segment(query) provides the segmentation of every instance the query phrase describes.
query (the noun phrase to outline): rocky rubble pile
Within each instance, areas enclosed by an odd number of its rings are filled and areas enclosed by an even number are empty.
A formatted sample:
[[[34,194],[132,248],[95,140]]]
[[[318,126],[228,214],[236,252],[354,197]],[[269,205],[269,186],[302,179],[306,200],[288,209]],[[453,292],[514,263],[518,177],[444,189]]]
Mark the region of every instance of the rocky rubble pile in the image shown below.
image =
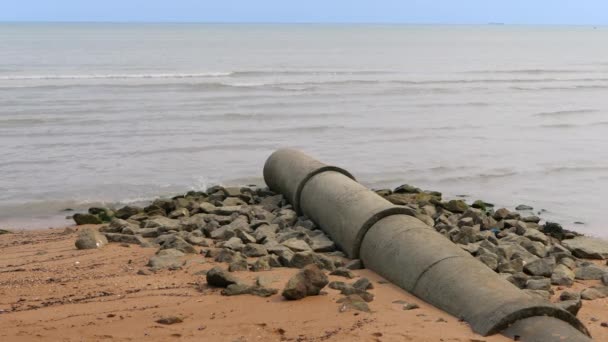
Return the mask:
[[[109,222],[100,229],[105,239],[88,232],[77,243],[78,248],[96,248],[108,241],[159,248],[157,254],[149,260],[151,270],[177,269],[182,266],[181,256],[191,253],[199,253],[218,262],[226,263],[228,271],[215,268],[206,273],[209,285],[224,287],[224,295],[249,294],[268,296],[278,292],[261,284],[243,284],[229,272],[246,271],[259,272],[278,267],[289,267],[302,269],[289,283],[282,293],[287,299],[295,299],[317,294],[327,283],[323,271],[350,278],[349,270],[361,267],[360,260],[348,260],[329,238],[310,219],[298,215],[282,195],[258,187],[228,187],[214,186],[204,192],[193,191],[168,199],[157,199],[146,207],[126,206],[117,210],[105,208],[91,208],[88,214],[76,214],[73,219],[79,224]],[[442,201],[442,193],[422,190],[408,185],[404,185],[392,190],[376,190],[378,194],[394,204],[409,207],[412,215],[421,220],[514,284],[532,295],[547,298],[551,295],[551,285],[570,286],[578,279],[603,281],[603,285],[586,289],[577,296],[563,300],[571,311],[581,299],[589,299],[608,297],[608,270],[604,267],[581,259],[608,259],[606,245],[563,229],[560,225],[542,221],[540,217],[533,215],[531,207],[521,205],[515,212],[502,208],[495,211],[492,204],[481,201],[469,205],[462,200]],[[353,283],[331,282],[328,287],[341,291],[343,307],[354,307],[365,311],[366,304],[374,298],[367,290],[372,286],[365,278]]]

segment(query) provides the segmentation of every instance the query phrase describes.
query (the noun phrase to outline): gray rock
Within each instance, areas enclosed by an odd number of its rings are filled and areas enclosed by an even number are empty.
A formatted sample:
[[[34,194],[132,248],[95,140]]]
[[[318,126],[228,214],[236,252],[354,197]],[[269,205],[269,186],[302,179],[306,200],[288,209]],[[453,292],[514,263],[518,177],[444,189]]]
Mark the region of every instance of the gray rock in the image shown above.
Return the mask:
[[[133,235],[113,233],[104,233],[104,234],[108,241],[118,243],[122,243],[139,245],[143,247],[151,247],[154,245],[139,235]]]
[[[581,295],[580,292],[566,291],[565,291],[561,293],[559,298],[561,302],[562,301],[575,300],[579,300],[581,299]]]
[[[534,298],[540,299],[542,300],[549,301],[551,297],[551,293],[547,291],[541,290],[535,290],[525,289],[524,291],[529,295]]]
[[[266,271],[268,271],[272,269],[270,256],[265,256],[260,258],[252,265],[252,266],[251,270],[255,272]]]
[[[374,287],[370,280],[364,277],[359,279],[352,284],[353,287],[362,291],[365,291],[369,289],[373,289]]]
[[[108,242],[107,238],[96,230],[91,228],[87,228],[79,231],[77,239],[75,243],[76,248],[81,250],[84,249],[93,249],[100,248],[106,245]]]
[[[190,216],[190,212],[185,208],[179,208],[169,213],[168,217],[172,219],[175,219],[183,217],[188,217]]]
[[[313,264],[315,264],[315,258],[313,253],[309,251],[307,252],[298,252],[294,254],[290,262],[289,267],[298,268],[303,268],[308,265]]]
[[[553,257],[549,257],[545,258],[539,259],[523,266],[526,273],[536,276],[540,276],[549,277],[551,276],[556,265],[555,258]]]
[[[595,287],[591,287],[584,289],[581,293],[581,298],[585,300],[592,300],[604,298],[608,297],[608,286],[593,286]]]
[[[313,251],[310,247],[305,241],[293,238],[282,242],[282,246],[283,245],[288,248],[295,252]]]
[[[603,284],[607,286],[608,286],[608,273],[606,273],[602,276],[602,280],[601,278]]]
[[[497,210],[496,210],[493,216],[493,218],[499,221],[502,220],[506,219],[510,213],[511,212],[507,209],[505,208],[501,208]]]
[[[524,236],[533,241],[537,241],[543,243],[544,245],[548,245],[550,241],[549,237],[547,236],[543,233],[537,230],[533,229],[527,229],[524,234],[523,236]]]
[[[181,237],[175,235],[171,235],[168,239],[161,243],[161,249],[176,249],[184,253],[191,254],[197,254],[198,252],[193,246],[188,243]]]
[[[491,269],[495,271],[497,270],[499,261],[498,256],[492,253],[488,252],[477,256],[478,261],[479,260]]]
[[[144,228],[139,230],[138,234],[145,238],[155,238],[159,236],[159,233],[157,228]]]
[[[253,243],[251,243],[246,245],[242,252],[245,256],[250,257],[259,257],[267,255],[268,253],[267,249],[262,245]]]
[[[226,289],[222,290],[221,294],[225,296],[231,296],[248,294],[263,297],[269,297],[278,293],[278,290],[257,285],[237,284],[228,285]]]
[[[142,208],[135,206],[126,206],[119,209],[115,212],[115,217],[125,220],[129,218],[142,212],[143,212],[143,208]]]
[[[575,277],[575,273],[571,269],[566,266],[562,264],[558,264],[555,268],[551,277],[551,284],[555,285],[566,286],[571,286],[574,282]]]
[[[276,239],[276,234],[278,230],[279,226],[275,224],[269,225],[266,224],[261,226],[256,229],[254,235],[256,239],[256,242],[260,243],[264,243],[267,240],[272,240]]]
[[[283,266],[287,267],[291,266],[291,263],[295,253],[288,248],[282,245],[274,245],[276,246],[266,247],[268,252],[277,256],[278,256],[280,262]]]
[[[527,205],[522,204],[518,205],[515,209],[515,210],[522,211],[529,211],[535,209],[532,207]]]
[[[330,275],[338,276],[343,277],[350,279],[353,279],[355,276],[355,274],[350,270],[346,268],[342,267],[340,267],[330,273]]]
[[[335,248],[335,243],[331,240],[325,235],[324,234],[320,234],[311,238],[311,242],[310,246],[314,252],[320,253],[327,252],[331,252],[335,251],[336,247]]]
[[[563,240],[562,245],[570,250],[573,254],[575,256],[579,258],[594,259],[608,259],[608,241],[596,238],[580,236],[572,239]]]
[[[370,312],[369,306],[366,302],[360,295],[356,294],[352,294],[342,298],[337,301],[340,305],[339,312],[348,312],[353,310],[358,311],[366,312]]]
[[[585,280],[601,280],[604,275],[608,274],[608,270],[602,267],[598,266],[594,264],[590,264],[585,266],[579,267],[574,270],[575,275],[576,279]]]
[[[173,270],[180,269],[184,263],[181,259],[185,254],[180,251],[173,249],[166,249],[160,251],[154,256],[149,259],[148,265],[153,271],[157,271],[163,269],[168,269]]]
[[[307,296],[318,295],[320,292],[329,282],[327,276],[315,265],[308,265],[299,271],[292,277],[289,280],[282,293],[282,296],[289,300],[296,300],[301,299]]]
[[[85,214],[77,213],[72,217],[77,225],[99,224],[103,223],[101,219],[98,216],[90,214]]]
[[[330,271],[330,272],[335,270],[336,269],[334,259],[331,258],[323,254],[319,254],[313,253],[313,259],[315,264],[322,269],[324,269]]]
[[[343,266],[346,268],[352,270],[359,270],[364,268],[362,261],[359,259],[354,259],[349,261]]]
[[[229,249],[224,248],[219,251],[215,257],[214,261],[219,262],[232,263],[236,258],[240,258],[241,257],[240,253]]]
[[[242,230],[238,229],[235,231],[237,237],[242,240],[242,242],[246,244],[255,243],[257,242],[257,239],[250,234]]]
[[[249,266],[246,259],[244,258],[235,258],[229,265],[229,269],[228,267],[229,272],[246,271],[248,271],[249,267]]]
[[[142,228],[156,228],[162,232],[166,232],[172,230],[180,230],[180,221],[176,220],[170,219],[166,217],[158,216],[160,217],[154,217],[150,219],[146,220],[142,222]]]
[[[549,291],[551,288],[551,280],[546,278],[541,278],[543,279],[529,279],[526,284],[526,288],[532,290],[538,290]]]
[[[246,245],[242,243],[242,240],[235,236],[230,238],[227,241],[222,244],[222,247],[230,249],[236,251],[242,251]]]
[[[519,272],[513,274],[506,278],[507,280],[516,286],[521,289],[525,288],[529,278],[530,277],[525,274],[521,272]]]
[[[227,287],[232,284],[236,284],[239,283],[238,279],[229,273],[225,270],[221,268],[216,266],[207,272],[206,277],[207,282],[210,286],[221,287]]]

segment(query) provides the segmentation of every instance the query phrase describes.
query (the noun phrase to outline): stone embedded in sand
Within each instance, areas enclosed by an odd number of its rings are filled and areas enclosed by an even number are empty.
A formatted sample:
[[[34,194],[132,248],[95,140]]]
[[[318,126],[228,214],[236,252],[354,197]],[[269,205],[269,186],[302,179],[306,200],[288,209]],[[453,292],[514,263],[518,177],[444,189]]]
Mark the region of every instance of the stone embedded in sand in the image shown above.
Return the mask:
[[[269,297],[278,293],[278,290],[257,285],[237,284],[230,284],[226,289],[222,290],[221,294],[227,296],[231,296],[248,294],[257,296],[262,297]]]
[[[199,252],[192,246],[188,243],[182,238],[176,235],[172,235],[161,243],[161,249],[176,249],[184,253],[195,254]]]
[[[283,297],[289,300],[297,300],[309,296],[318,295],[322,288],[323,288],[329,283],[328,278],[316,265],[312,264],[305,267],[299,271],[292,277],[289,280],[282,293]]]
[[[228,287],[229,285],[239,283],[238,279],[230,274],[225,270],[221,268],[216,266],[207,272],[206,277],[207,282],[210,286],[221,287]]]
[[[254,243],[249,243],[244,247],[242,252],[245,256],[250,257],[259,257],[267,255],[268,253],[267,249],[262,245]]]
[[[360,296],[356,294],[352,294],[342,298],[337,301],[338,303],[343,304],[339,308],[339,312],[345,312],[349,311],[354,310],[365,312],[370,312],[369,306],[364,299]]]
[[[89,228],[88,229],[84,229],[79,232],[78,237],[75,243],[76,249],[93,249],[100,248],[107,244],[108,242],[107,238],[96,230]]]
[[[164,269],[175,270],[180,269],[184,263],[181,259],[185,254],[179,250],[173,249],[166,249],[162,250],[159,250],[156,255],[150,258],[147,265],[149,266],[151,270],[156,271]]]
[[[157,323],[165,325],[170,325],[180,323],[184,322],[182,321],[184,320],[179,317],[173,316],[169,316],[161,318],[155,321]]]

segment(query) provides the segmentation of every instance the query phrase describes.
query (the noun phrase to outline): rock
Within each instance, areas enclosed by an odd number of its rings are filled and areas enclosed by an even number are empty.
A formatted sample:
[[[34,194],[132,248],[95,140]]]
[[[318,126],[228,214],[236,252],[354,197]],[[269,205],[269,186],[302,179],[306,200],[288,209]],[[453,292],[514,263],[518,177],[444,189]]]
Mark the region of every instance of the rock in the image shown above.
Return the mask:
[[[260,243],[264,243],[265,241],[270,240],[276,239],[276,234],[278,230],[278,225],[274,224],[270,225],[266,224],[259,227],[255,230],[254,236],[256,240],[256,242]]]
[[[608,270],[594,264],[590,264],[588,265],[576,268],[574,271],[576,279],[585,280],[599,280],[608,273]]]
[[[499,221],[506,219],[509,216],[510,212],[508,209],[504,208],[499,208],[501,209],[496,210],[494,214],[493,213],[493,218]]]
[[[335,243],[331,240],[325,235],[324,234],[320,234],[313,237],[311,237],[311,242],[310,246],[314,252],[320,253],[331,252],[335,251],[336,247],[335,248]]]
[[[290,278],[282,293],[282,296],[289,300],[296,300],[301,299],[307,296],[318,295],[322,288],[326,286],[329,282],[327,276],[315,265],[308,265],[296,273],[294,276]]]
[[[236,237],[238,237],[244,243],[246,244],[255,243],[257,242],[257,239],[250,234],[242,230],[238,229],[236,231],[235,229]]]
[[[278,290],[264,287],[263,286],[255,285],[239,284],[235,284],[227,285],[226,289],[222,290],[221,294],[225,296],[231,296],[247,294],[252,295],[263,297],[269,297],[278,293]]]
[[[180,236],[172,235],[162,243],[160,249],[176,249],[184,253],[191,254],[197,254],[198,252],[193,246],[188,243],[182,238]]]
[[[183,265],[183,261],[181,259],[185,254],[175,249],[166,249],[160,251],[154,256],[149,259],[147,266],[149,266],[151,270],[156,271],[163,269],[167,269],[174,270],[180,269]]]
[[[521,204],[514,208],[518,211],[530,211],[534,209],[533,207],[527,205]]]
[[[592,300],[604,298],[608,297],[608,286],[593,286],[595,287],[591,287],[584,289],[581,293],[581,298],[585,300]]]
[[[90,214],[82,214],[78,213],[72,216],[76,224],[79,225],[98,224],[102,224],[103,222],[98,216]]]
[[[572,239],[563,240],[562,245],[572,252],[573,255],[579,258],[592,259],[608,259],[608,241],[596,238],[580,236]]]
[[[551,293],[547,291],[541,290],[535,290],[525,289],[524,291],[529,295],[532,297],[543,300],[548,301],[549,301],[551,297]]]
[[[606,273],[602,276],[602,280],[601,278],[603,284],[607,286],[608,286],[608,273]]]
[[[544,245],[548,245],[550,241],[548,236],[537,230],[533,229],[527,229],[523,235],[525,237],[533,241],[537,241],[543,243]]]
[[[451,200],[448,202],[444,202],[442,203],[442,207],[451,212],[456,213],[463,213],[470,207],[462,200]]]
[[[561,302],[562,301],[575,300],[579,300],[581,299],[581,295],[579,292],[565,291],[561,293],[559,298]]]
[[[295,252],[299,252],[312,251],[310,247],[305,241],[294,238],[292,238],[282,242],[282,246],[283,245],[288,248]]]
[[[139,207],[135,206],[124,206],[116,211],[115,213],[115,217],[125,220],[129,218],[142,212],[143,212],[143,209]]]
[[[418,188],[407,184],[404,184],[394,189],[393,193],[398,193],[415,194],[420,193],[423,191],[422,190]]]
[[[506,278],[506,280],[507,280],[516,286],[521,289],[525,288],[529,277],[525,274],[521,272],[519,272],[513,274]]]
[[[354,278],[355,276],[349,269],[342,267],[340,267],[329,274],[332,275],[343,277],[350,279]]]
[[[142,222],[142,228],[157,228],[160,232],[165,232],[173,230],[180,230],[180,222],[177,220],[170,219],[166,217],[162,217],[154,217],[150,219],[146,220]]]
[[[361,278],[356,281],[351,285],[356,289],[357,289],[361,291],[365,291],[369,289],[373,289],[373,285],[369,279],[362,277],[364,278]]]
[[[343,266],[346,268],[352,270],[359,270],[364,268],[362,261],[359,259],[354,259],[349,261]]]
[[[582,302],[580,298],[577,300],[570,300],[562,301],[558,303],[556,303],[556,306],[571,313],[571,314],[576,316],[581,308],[582,308]]]
[[[575,273],[571,269],[566,266],[562,264],[558,264],[555,268],[551,277],[551,284],[555,285],[566,286],[571,286],[574,282],[575,277]]]
[[[228,207],[238,206],[242,206],[247,204],[246,202],[239,198],[233,197],[228,197],[222,202],[223,206]]]
[[[219,287],[223,287],[225,288],[232,284],[236,284],[240,282],[233,276],[225,270],[220,267],[216,266],[207,272],[206,277],[207,282],[210,286]]]
[[[113,233],[104,233],[104,235],[108,241],[113,242],[119,243],[134,244],[139,245],[143,247],[151,247],[154,245],[139,235],[133,235]]]
[[[416,309],[420,308],[418,304],[412,303],[405,303],[403,306],[403,310],[407,311]]]
[[[543,279],[529,279],[526,284],[526,288],[532,290],[538,290],[549,291],[551,288],[551,280],[546,278],[541,278]]]
[[[289,267],[298,268],[303,268],[308,265],[316,263],[315,262],[315,258],[313,253],[309,251],[310,252],[298,252],[294,254],[290,262]]]
[[[370,312],[369,306],[362,297],[356,294],[352,294],[342,298],[337,301],[341,305],[339,308],[339,312],[345,312],[353,310],[365,312]]]
[[[250,257],[259,257],[267,255],[268,253],[267,249],[262,245],[253,243],[251,243],[246,245],[242,252],[245,256]]]
[[[241,254],[232,250],[223,248],[217,254],[214,259],[216,262],[220,262],[231,263],[239,258],[242,258]]]
[[[93,249],[100,248],[106,245],[108,242],[107,238],[96,230],[91,228],[83,229],[78,233],[77,241],[75,241],[75,245],[77,249]]]
[[[184,322],[182,321],[184,320],[180,318],[175,316],[169,316],[161,318],[155,321],[157,323],[165,325],[170,325],[180,323]]]
[[[498,266],[498,256],[492,253],[487,252],[478,256],[477,259],[479,260],[491,269],[495,271],[497,270]]]
[[[241,239],[235,236],[230,238],[227,241],[222,244],[222,247],[230,249],[236,251],[241,251],[245,248],[245,244],[243,244]]]
[[[537,224],[541,221],[540,217],[536,216],[527,216],[522,218],[522,221],[528,223],[533,223]]]
[[[249,266],[246,259],[241,257],[239,258],[235,258],[229,265],[229,272],[248,271],[249,267]]]
[[[274,255],[278,256],[280,262],[282,266],[289,267],[291,264],[294,254],[290,249],[282,245],[274,245],[276,246],[266,247],[268,252]]]
[[[260,258],[252,265],[252,266],[251,270],[255,272],[266,271],[272,270],[272,266],[270,264],[270,256],[265,256]]]
[[[536,276],[540,276],[549,277],[551,276],[556,265],[555,258],[553,257],[546,257],[548,258],[543,258],[524,265],[524,270],[529,274]]]

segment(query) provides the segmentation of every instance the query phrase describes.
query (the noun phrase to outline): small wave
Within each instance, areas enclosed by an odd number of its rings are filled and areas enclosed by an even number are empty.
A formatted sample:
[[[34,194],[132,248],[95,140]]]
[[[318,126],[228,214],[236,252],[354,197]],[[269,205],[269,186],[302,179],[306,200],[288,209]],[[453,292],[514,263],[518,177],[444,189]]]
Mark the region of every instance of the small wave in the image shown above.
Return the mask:
[[[588,114],[597,112],[597,110],[591,109],[580,109],[578,110],[565,110],[561,111],[543,112],[535,114],[532,116],[546,117],[567,116],[584,114]]]
[[[0,80],[56,80],[101,79],[162,79],[173,78],[177,79],[184,78],[192,78],[215,77],[231,76],[233,72],[210,72],[206,73],[169,73],[147,74],[93,74],[71,75],[20,75],[0,76]]]
[[[505,178],[516,176],[520,173],[508,170],[496,170],[495,172],[481,173],[476,175],[460,176],[440,178],[439,182],[449,183],[453,182],[472,181],[486,181]]]
[[[544,171],[547,173],[552,173],[575,172],[604,172],[608,171],[608,166],[561,166],[557,167],[548,168]]]
[[[551,74],[574,73],[578,73],[595,72],[593,71],[580,70],[572,69],[516,69],[512,70],[476,70],[463,72],[469,74],[519,74],[534,75]]]

